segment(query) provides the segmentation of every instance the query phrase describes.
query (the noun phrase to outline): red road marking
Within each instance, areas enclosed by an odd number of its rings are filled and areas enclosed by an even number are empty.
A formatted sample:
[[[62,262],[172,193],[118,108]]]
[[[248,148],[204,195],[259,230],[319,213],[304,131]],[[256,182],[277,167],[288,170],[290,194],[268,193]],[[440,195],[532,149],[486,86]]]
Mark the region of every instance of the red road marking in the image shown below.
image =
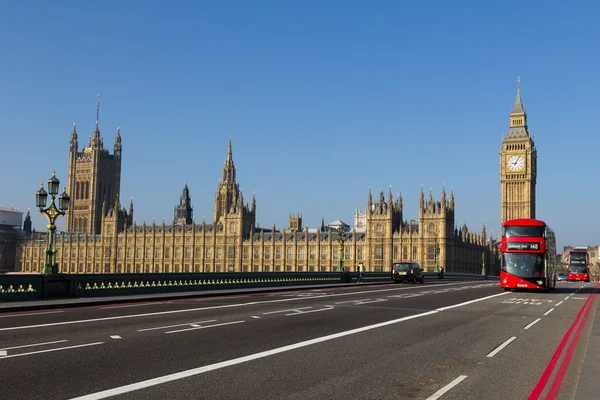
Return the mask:
[[[558,394],[561,385],[569,365],[582,330],[585,326],[595,298],[598,287],[596,287],[593,293],[590,295],[591,299],[573,338],[568,348],[564,358],[560,365],[554,380],[546,398],[546,400],[554,400]]]
[[[539,398],[543,391],[566,344],[572,332],[578,323],[588,304],[591,304],[592,295],[590,295],[584,303],[582,307],[576,316],[574,321],[564,336],[539,380],[532,391],[527,400],[536,400]],[[598,283],[596,290],[600,287]]]

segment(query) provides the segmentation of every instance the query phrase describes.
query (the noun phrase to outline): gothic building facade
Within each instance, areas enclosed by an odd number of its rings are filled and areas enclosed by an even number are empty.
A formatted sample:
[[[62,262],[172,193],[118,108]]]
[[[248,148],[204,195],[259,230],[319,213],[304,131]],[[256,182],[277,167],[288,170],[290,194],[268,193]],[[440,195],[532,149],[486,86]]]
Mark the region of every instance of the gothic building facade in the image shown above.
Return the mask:
[[[439,200],[434,200],[431,190],[426,200],[422,188],[420,193],[418,219],[406,220],[403,211],[403,198],[381,191],[376,199],[369,190],[363,221],[364,229],[350,229],[344,233],[344,249],[339,245],[339,235],[335,230],[303,227],[301,214],[291,216],[287,229],[259,228],[256,223],[257,208],[255,196],[250,203],[245,202],[237,180],[230,137],[220,183],[215,194],[213,222],[194,222],[189,188],[186,184],[174,213],[173,223],[137,224],[133,222],[133,203],[126,210],[120,203],[121,136],[117,131],[113,156],[104,150],[97,123],[89,147],[80,152],[77,148],[77,135],[75,128],[71,136],[68,189],[74,199],[72,210],[68,215],[66,232],[58,233],[56,238],[57,260],[61,272],[77,274],[92,273],[249,272],[304,271],[336,271],[339,258],[343,258],[347,267],[354,271],[359,262],[364,262],[367,271],[389,271],[393,262],[418,262],[429,272],[443,266],[447,272],[481,273],[484,261],[488,273],[498,273],[497,250],[484,228],[479,232],[470,231],[465,224],[459,229],[456,225],[454,192],[447,196],[444,187]],[[33,234],[19,243],[15,269],[26,272],[38,272],[43,264],[46,234]]]
[[[518,79],[516,100],[510,114],[509,127],[508,133],[503,138],[500,153],[501,206],[501,224],[508,220],[520,218],[536,218],[536,192],[537,170],[537,151],[532,137],[529,132],[526,113],[522,103],[520,89],[520,78]]]

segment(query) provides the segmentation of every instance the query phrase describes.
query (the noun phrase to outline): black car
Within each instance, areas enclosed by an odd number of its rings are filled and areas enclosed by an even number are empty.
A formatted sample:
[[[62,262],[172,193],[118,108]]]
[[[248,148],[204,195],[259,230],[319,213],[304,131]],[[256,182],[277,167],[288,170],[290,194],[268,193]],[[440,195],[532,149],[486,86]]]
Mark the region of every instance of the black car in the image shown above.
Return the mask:
[[[424,282],[424,278],[423,271],[418,263],[410,262],[406,263],[393,263],[391,273],[392,278],[395,282],[399,282],[404,281],[413,283],[420,282],[422,285]]]

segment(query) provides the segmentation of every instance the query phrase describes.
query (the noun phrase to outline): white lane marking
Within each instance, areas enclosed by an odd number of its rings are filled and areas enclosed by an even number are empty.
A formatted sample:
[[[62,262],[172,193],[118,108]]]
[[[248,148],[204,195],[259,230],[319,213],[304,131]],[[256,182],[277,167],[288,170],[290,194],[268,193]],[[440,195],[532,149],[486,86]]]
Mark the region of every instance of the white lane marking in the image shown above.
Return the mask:
[[[5,350],[0,350],[0,356],[5,356],[7,355],[7,351]]]
[[[361,299],[359,300],[351,300],[338,302],[334,303],[337,305],[341,304],[354,303],[361,301],[367,301],[371,299]]]
[[[570,296],[567,296],[567,298],[566,296],[564,300],[568,300]]]
[[[572,297],[573,300],[587,300],[587,298],[583,297]]]
[[[206,298],[196,299],[196,301],[205,301],[214,300],[229,299],[236,298],[234,299],[243,298],[251,297],[248,295],[243,295],[241,296],[222,296],[224,297],[219,296],[215,296]]]
[[[534,325],[542,319],[540,318],[539,318],[535,320],[523,328],[524,330],[528,330],[529,329]]]
[[[518,337],[514,336],[513,336],[499,346],[494,350],[487,355],[485,356],[489,358],[493,357]]]
[[[268,315],[272,314],[281,313],[300,310],[314,308],[311,306],[307,306],[309,307],[304,307],[289,309],[274,311],[262,313],[264,315]]]
[[[215,327],[228,325],[242,323],[246,321],[232,321],[234,322],[230,322],[224,323],[211,325],[205,326],[197,326],[192,328],[180,329],[182,330],[168,331],[164,333],[167,334],[182,332],[194,330],[210,328]]]
[[[546,316],[554,310],[554,308],[549,309],[546,313],[542,314],[545,316]]]
[[[258,316],[251,316],[251,318],[259,319],[262,317]]]
[[[439,398],[444,394],[464,380],[464,379],[468,377],[465,375],[461,375],[451,382],[436,392],[426,399],[427,400],[434,400]]]
[[[355,305],[367,304],[379,302],[384,302],[388,300],[386,299],[378,299],[374,300],[368,301],[363,301],[355,303]]]
[[[450,309],[455,308],[474,303],[484,300],[508,294],[510,292],[502,292],[504,293],[500,293],[493,295],[488,296],[481,298],[472,300],[454,305],[438,308],[437,307],[436,311],[444,311]]]
[[[52,344],[61,343],[67,342],[69,340],[59,340],[57,341],[46,342],[17,346],[4,348],[0,349],[1,350],[9,350],[22,348],[40,346]]]
[[[357,292],[332,294],[307,298],[303,297],[297,298],[289,298],[273,300],[268,300],[245,303],[240,303],[223,305],[176,310],[172,310],[157,312],[117,316],[88,319],[57,322],[42,324],[20,326],[0,328],[0,331],[20,330],[25,329],[40,328],[54,326],[77,324],[112,320],[143,317],[164,315],[200,311],[218,309],[240,307],[281,302],[299,301],[324,297],[345,296],[351,296],[369,293],[378,293],[388,291],[397,291],[402,290],[421,289],[409,287],[407,288],[396,288]],[[468,284],[464,282],[443,284],[446,286],[453,285]],[[506,294],[507,292],[501,294]]]
[[[8,358],[18,357],[30,355],[63,350],[78,348],[99,345],[105,343],[103,342],[97,342],[93,343],[85,344],[56,348],[43,350],[25,353],[4,356],[0,357],[0,360]]]
[[[559,302],[554,306],[557,306],[561,305],[564,301],[565,300]]]
[[[201,326],[197,324],[190,324],[190,326],[196,328],[200,328]]]
[[[379,323],[312,339],[281,347],[233,359],[176,373],[155,378],[102,391],[78,397],[70,400],[97,400],[131,392],[169,382],[178,380],[216,370],[282,353],[300,348],[367,331],[390,325],[439,313],[440,311],[435,310],[426,312]],[[478,299],[479,302],[489,298],[489,296]]]
[[[322,311],[326,311],[334,309],[334,307],[329,307],[327,308],[314,310],[306,311],[299,311],[294,313],[286,314],[284,315],[287,316],[296,315],[310,313],[318,312]]]
[[[122,339],[122,337],[118,335],[111,335],[110,337],[113,339]]]
[[[61,313],[65,312],[61,310],[59,311],[55,311],[37,312],[33,312],[16,314],[2,315],[0,315],[0,318],[21,317],[22,316],[31,316],[47,314]]]
[[[149,328],[138,330],[138,332],[150,331],[151,330],[166,329],[181,326],[185,326],[193,324],[198,324],[211,322],[215,322],[217,320],[205,320],[207,321],[194,322],[179,324],[174,325],[164,326]]]
[[[163,302],[147,302],[146,303],[142,303],[130,304],[122,305],[110,306],[102,307],[100,308],[104,310],[108,309],[111,309],[126,308],[144,306],[153,305],[166,304]]]

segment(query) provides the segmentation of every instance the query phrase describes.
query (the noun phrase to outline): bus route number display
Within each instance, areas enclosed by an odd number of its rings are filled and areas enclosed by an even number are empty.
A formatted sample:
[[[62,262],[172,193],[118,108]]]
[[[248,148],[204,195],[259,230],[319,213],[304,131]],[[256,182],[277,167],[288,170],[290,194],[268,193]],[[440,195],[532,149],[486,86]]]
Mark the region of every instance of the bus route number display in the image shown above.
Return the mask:
[[[519,250],[523,251],[528,250],[540,250],[540,243],[522,242],[508,242],[506,245],[506,249],[509,250]]]

